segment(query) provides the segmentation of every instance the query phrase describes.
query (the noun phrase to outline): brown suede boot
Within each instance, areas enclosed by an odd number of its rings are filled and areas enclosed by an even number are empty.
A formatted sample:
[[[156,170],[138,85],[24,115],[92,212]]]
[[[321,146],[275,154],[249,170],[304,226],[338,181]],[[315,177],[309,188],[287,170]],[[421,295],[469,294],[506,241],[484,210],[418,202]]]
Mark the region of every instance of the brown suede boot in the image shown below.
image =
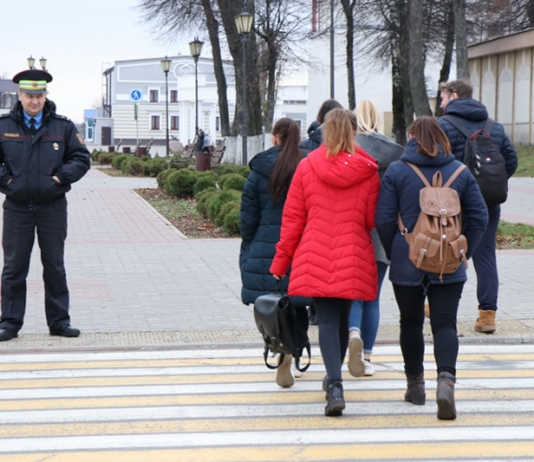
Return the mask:
[[[438,407],[437,416],[439,420],[452,420],[456,419],[456,413],[454,395],[454,386],[457,378],[452,374],[448,372],[439,372],[438,377],[436,399]]]
[[[425,384],[424,377],[423,373],[418,376],[408,375],[407,373],[407,390],[404,397],[404,401],[410,402],[415,405],[424,405],[426,401]]]
[[[495,332],[496,328],[495,322],[496,310],[479,310],[479,316],[474,325],[474,330],[478,332],[490,334]]]

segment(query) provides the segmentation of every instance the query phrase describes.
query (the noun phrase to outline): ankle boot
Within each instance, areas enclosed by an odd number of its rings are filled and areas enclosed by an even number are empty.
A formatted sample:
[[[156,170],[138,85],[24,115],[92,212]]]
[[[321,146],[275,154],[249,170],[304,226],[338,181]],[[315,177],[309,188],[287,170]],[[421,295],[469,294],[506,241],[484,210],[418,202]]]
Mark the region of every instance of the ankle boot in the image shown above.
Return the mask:
[[[495,324],[496,310],[479,310],[479,316],[476,321],[474,326],[474,330],[478,332],[489,334],[496,332],[496,322]]]
[[[454,395],[454,386],[457,378],[452,374],[448,372],[440,372],[438,375],[437,391],[436,398],[438,407],[437,416],[439,420],[452,420],[456,419],[456,413]]]
[[[326,394],[327,403],[325,409],[325,416],[342,416],[342,410],[345,409],[345,403],[343,391],[343,387],[341,382],[336,382],[328,386],[327,396]]]
[[[407,390],[404,397],[404,401],[410,402],[415,405],[424,405],[426,401],[424,374],[420,374],[419,376],[409,375],[407,373]]]

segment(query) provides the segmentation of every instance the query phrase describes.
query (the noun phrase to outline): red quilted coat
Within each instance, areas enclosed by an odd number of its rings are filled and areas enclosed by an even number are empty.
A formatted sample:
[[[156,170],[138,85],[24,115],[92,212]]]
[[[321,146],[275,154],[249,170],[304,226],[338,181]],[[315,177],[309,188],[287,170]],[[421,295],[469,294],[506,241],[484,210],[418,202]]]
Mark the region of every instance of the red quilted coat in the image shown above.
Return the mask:
[[[375,160],[359,147],[353,155],[343,152],[334,157],[326,157],[326,148],[323,144],[299,164],[292,181],[283,211],[281,234],[270,270],[273,275],[285,275],[291,264],[291,277],[288,292],[292,296],[329,297],[357,300],[375,300],[378,290],[376,261],[370,232],[375,226],[375,212],[379,189],[378,167]]]

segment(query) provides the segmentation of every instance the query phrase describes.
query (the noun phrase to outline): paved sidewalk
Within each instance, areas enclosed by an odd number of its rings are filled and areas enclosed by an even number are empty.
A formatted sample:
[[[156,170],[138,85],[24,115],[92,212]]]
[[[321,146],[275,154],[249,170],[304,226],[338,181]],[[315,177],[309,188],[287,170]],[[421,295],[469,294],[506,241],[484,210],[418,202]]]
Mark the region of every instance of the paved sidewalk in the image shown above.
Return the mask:
[[[34,249],[28,282],[28,303],[24,326],[18,338],[8,342],[0,342],[0,349],[26,348],[33,349],[48,348],[151,346],[177,344],[198,344],[259,342],[260,338],[255,326],[251,306],[244,306],[240,301],[240,278],[238,266],[239,239],[187,239],[134,192],[134,188],[156,187],[156,179],[110,177],[95,167],[69,194],[69,236],[67,242],[66,262],[71,298],[72,324],[82,330],[83,334],[79,339],[66,339],[49,336],[44,316],[40,258],[38,248]],[[469,269],[471,279],[466,286],[459,313],[460,336],[476,339],[521,339],[528,342],[534,334],[534,312],[532,308],[532,270],[534,266],[534,251],[501,251],[498,256],[501,280],[497,335],[489,336],[475,333],[471,328],[477,313],[473,270]],[[534,224],[534,179],[512,179],[510,190],[510,198],[503,208],[503,219]],[[390,284],[386,280],[382,294],[380,341],[398,338],[398,314]],[[312,339],[316,338],[316,328],[312,332]]]

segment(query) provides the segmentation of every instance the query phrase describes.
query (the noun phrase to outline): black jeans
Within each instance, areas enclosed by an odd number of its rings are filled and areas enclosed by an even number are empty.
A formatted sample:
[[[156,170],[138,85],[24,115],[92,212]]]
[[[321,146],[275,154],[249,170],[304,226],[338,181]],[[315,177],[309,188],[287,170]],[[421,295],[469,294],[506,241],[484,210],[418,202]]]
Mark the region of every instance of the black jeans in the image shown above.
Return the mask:
[[[329,384],[331,384],[342,381],[341,371],[348,345],[348,332],[350,311],[352,304],[352,300],[336,298],[313,298],[313,300],[317,314],[318,327],[319,331],[319,344],[326,370]]]
[[[465,282],[459,282],[448,284],[429,284],[426,293],[430,307],[430,320],[434,343],[434,355],[438,372],[448,372],[456,375],[456,364],[458,352],[457,317],[458,307],[463,288]],[[423,335],[425,290],[425,286],[401,286],[393,283],[394,292],[400,312],[400,344],[404,360],[405,374],[417,376],[423,373],[424,369],[423,365],[425,344]]]

